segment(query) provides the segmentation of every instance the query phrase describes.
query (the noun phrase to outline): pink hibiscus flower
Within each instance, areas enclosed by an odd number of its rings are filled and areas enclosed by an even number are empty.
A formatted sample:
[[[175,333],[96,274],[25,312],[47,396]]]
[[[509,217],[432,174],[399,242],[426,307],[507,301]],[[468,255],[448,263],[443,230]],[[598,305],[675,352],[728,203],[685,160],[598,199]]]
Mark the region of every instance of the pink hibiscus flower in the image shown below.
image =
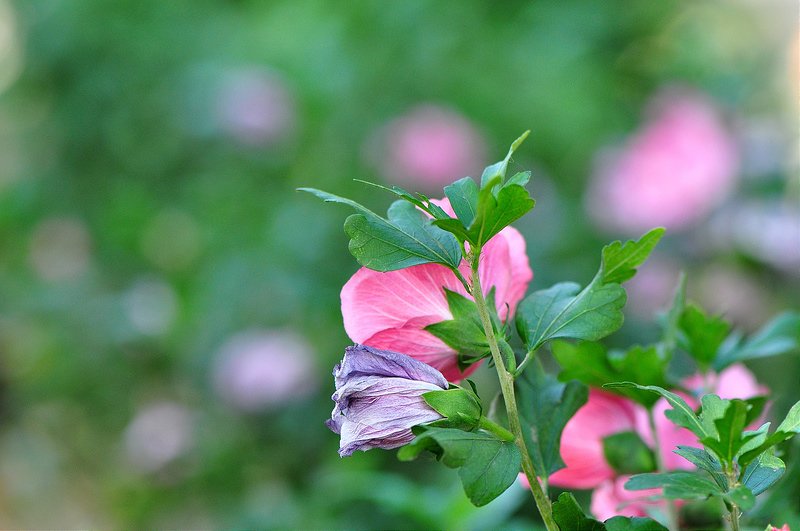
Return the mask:
[[[474,364],[462,372],[458,367],[457,353],[434,335],[424,330],[426,326],[453,318],[446,300],[444,288],[468,296],[465,289],[448,268],[438,264],[423,264],[396,271],[382,273],[365,268],[359,269],[344,286],[341,292],[342,311],[345,330],[352,341],[372,347],[403,353],[437,368],[450,382],[457,382],[472,373],[480,364]],[[523,297],[533,276],[528,260],[524,238],[516,229],[507,226],[484,246],[479,272],[483,289],[487,294],[493,286],[498,314],[502,320],[507,320]],[[448,200],[435,202],[451,215],[454,215]],[[469,276],[469,265],[463,260],[460,268],[465,277]]]
[[[605,481],[595,488],[591,501],[591,513],[600,520],[606,520],[615,516],[640,517],[648,516],[647,508],[653,508],[663,505],[663,501],[651,501],[648,497],[660,494],[661,488],[636,491],[625,490],[624,485],[631,476],[620,476]]]

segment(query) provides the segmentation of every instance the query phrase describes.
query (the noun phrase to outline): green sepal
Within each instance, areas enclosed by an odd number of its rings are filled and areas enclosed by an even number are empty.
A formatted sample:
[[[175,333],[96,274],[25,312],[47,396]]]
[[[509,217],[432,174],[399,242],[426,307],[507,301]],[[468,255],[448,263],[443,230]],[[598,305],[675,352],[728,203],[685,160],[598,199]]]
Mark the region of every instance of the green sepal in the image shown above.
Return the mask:
[[[432,391],[422,394],[422,397],[429,406],[446,418],[428,424],[431,426],[460,429],[466,431],[472,431],[479,427],[482,411],[482,407],[478,397],[471,391],[457,387],[452,389],[437,391]]]

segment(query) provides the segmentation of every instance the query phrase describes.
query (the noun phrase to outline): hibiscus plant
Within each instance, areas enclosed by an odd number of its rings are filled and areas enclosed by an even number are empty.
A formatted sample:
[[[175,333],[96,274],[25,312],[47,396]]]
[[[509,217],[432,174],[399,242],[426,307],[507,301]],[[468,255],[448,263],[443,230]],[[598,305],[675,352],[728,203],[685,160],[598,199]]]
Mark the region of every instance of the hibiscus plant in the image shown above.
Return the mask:
[[[351,200],[315,189],[303,188],[326,201],[346,204],[356,210],[344,223],[351,253],[363,267],[345,285],[341,294],[345,330],[356,344],[346,348],[342,362],[335,367],[335,407],[327,425],[341,437],[339,455],[347,456],[358,450],[399,448],[398,458],[408,461],[427,451],[457,471],[467,496],[477,507],[489,503],[518,480],[530,489],[545,527],[550,531],[680,529],[682,500],[720,500],[728,527],[738,531],[740,515],[754,506],[756,497],[778,481],[785,470],[779,445],[800,431],[800,402],[774,430],[765,421],[766,391],[740,362],[797,349],[800,338],[800,314],[784,313],[747,338],[732,329],[727,321],[685,301],[684,280],[679,283],[671,308],[662,316],[662,337],[655,343],[610,351],[599,341],[622,327],[626,294],[623,284],[634,276],[665,233],[659,227],[630,242],[614,242],[602,248],[597,273],[586,285],[564,281],[524,296],[533,276],[522,235],[509,225],[535,207],[527,188],[530,171],[507,176],[512,155],[526,137],[527,132],[512,144],[505,158],[485,169],[479,183],[467,176],[445,187],[441,201],[395,187],[375,186],[398,196],[384,217]],[[499,379],[500,395],[486,407],[468,377],[487,357]],[[593,489],[591,513],[600,520],[587,516],[570,493],[563,492],[552,502],[550,491],[553,486],[565,489]],[[695,374],[676,374],[672,363],[678,356],[695,369]],[[545,371],[541,356],[550,355],[562,369],[557,375]]]

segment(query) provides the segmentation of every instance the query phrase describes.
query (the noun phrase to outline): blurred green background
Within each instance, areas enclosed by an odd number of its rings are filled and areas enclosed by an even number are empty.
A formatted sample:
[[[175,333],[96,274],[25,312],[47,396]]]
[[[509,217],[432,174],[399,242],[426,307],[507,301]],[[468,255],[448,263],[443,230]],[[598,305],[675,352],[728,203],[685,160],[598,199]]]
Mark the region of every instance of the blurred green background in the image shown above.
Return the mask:
[[[669,197],[671,168],[721,167],[712,183],[697,190],[692,209],[668,221],[669,234],[630,290],[628,319],[612,343],[654,340],[653,313],[667,302],[680,268],[689,272],[689,296],[750,331],[800,300],[800,181],[798,177],[798,10],[795,2],[774,0],[686,1],[350,1],[92,1],[0,0],[0,525],[4,528],[530,528],[534,504],[518,485],[483,510],[470,508],[453,471],[426,461],[400,465],[391,452],[365,452],[343,460],[336,455],[339,439],[322,425],[332,406],[330,370],[349,341],[341,326],[338,291],[356,268],[341,227],[347,211],[293,191],[307,185],[352,197],[380,212],[393,199],[352,179],[397,184],[441,197],[441,186],[502,158],[510,142],[528,128],[533,133],[514,158],[513,170],[533,169],[534,212],[517,225],[527,240],[536,290],[560,280],[587,281],[594,272],[602,243],[637,233],[602,214],[617,207],[594,195],[618,150],[653,150],[668,175],[653,188]],[[634,140],[660,117],[659,109],[686,95],[711,109],[719,123],[672,153],[666,143]],[[787,355],[750,365],[762,382],[774,389],[777,414],[800,397],[798,355]],[[797,522],[800,475],[796,466],[777,490],[781,497],[757,509],[762,517]],[[485,398],[492,392],[488,371],[476,374]],[[703,159],[721,141],[723,163]],[[673,214],[668,198],[656,203]]]

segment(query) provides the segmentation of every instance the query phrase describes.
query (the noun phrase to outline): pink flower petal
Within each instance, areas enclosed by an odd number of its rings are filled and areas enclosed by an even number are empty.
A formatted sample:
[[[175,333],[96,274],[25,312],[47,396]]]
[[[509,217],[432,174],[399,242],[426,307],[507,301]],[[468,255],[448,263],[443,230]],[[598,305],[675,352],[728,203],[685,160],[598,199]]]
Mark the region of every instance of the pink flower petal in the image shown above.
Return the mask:
[[[630,517],[641,517],[648,516],[647,508],[663,505],[664,501],[650,501],[646,497],[660,494],[661,489],[650,489],[634,491],[625,490],[624,485],[630,476],[623,476],[603,482],[592,493],[591,512],[598,519],[605,520],[618,515]]]

